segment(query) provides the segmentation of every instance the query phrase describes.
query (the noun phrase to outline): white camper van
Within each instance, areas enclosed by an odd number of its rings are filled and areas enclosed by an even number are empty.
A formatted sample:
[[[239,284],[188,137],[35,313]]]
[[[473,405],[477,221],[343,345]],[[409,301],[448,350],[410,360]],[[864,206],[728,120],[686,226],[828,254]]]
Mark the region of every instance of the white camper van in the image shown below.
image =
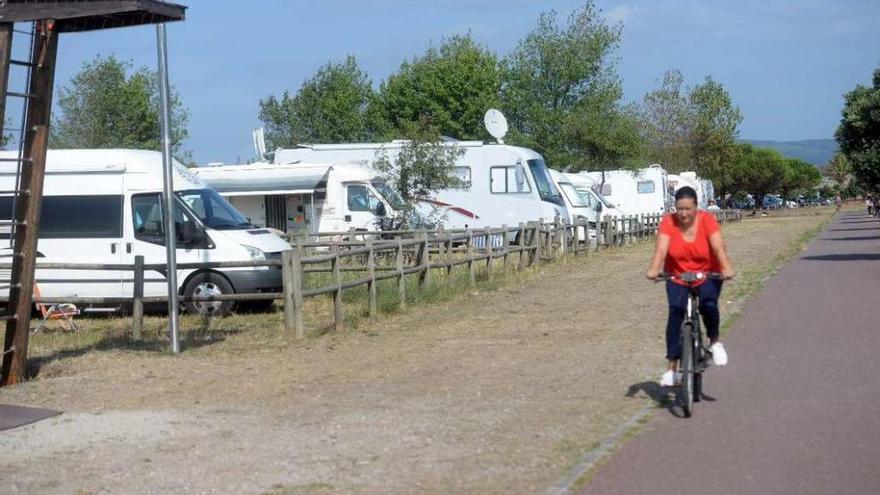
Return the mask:
[[[76,263],[133,264],[136,255],[144,255],[146,265],[166,263],[165,234],[162,219],[162,156],[157,151],[113,150],[48,150],[38,246],[36,280],[42,297],[131,297],[133,293],[132,273],[127,271],[39,270],[40,263]],[[266,229],[256,229],[234,207],[181,164],[174,161],[173,185],[176,195],[177,263],[261,260],[279,258],[289,245]],[[283,287],[279,267],[178,270],[179,293],[186,295],[211,295],[235,293],[278,292]],[[145,272],[144,296],[160,296],[168,293],[165,272],[158,270]],[[232,301],[185,304],[188,311],[223,315],[233,307]],[[14,190],[15,166],[1,166],[0,171],[1,190]],[[0,218],[11,218],[12,197],[0,197]],[[252,307],[268,307],[272,300],[253,302]],[[12,152],[1,153],[12,158]]]
[[[462,183],[460,188],[441,190],[429,203],[431,208],[443,214],[438,222],[449,228],[467,228],[496,227],[543,219],[551,222],[555,217],[570,218],[569,213],[542,157],[533,150],[501,144],[489,144],[478,141],[450,141],[443,145],[465,149],[456,162],[455,173]],[[393,161],[406,141],[393,141],[389,143],[369,144],[305,144],[292,149],[278,149],[274,155],[274,163],[287,163],[299,161],[311,163],[363,162],[368,169],[379,153],[384,153]]]
[[[712,182],[707,179],[702,179],[697,176],[695,172],[691,171],[687,171],[677,175],[673,174],[669,174],[669,188],[672,195],[682,187],[686,186],[690,186],[696,191],[698,208],[705,209],[708,207],[708,200],[714,199],[714,187]]]
[[[667,192],[668,175],[660,165],[655,164],[645,168],[633,171],[617,170],[605,172],[604,185],[602,182],[602,172],[581,172],[595,182],[597,188],[602,184],[599,193],[618,208],[626,215],[631,215],[651,213],[665,213],[669,208]]]
[[[273,164],[266,161],[244,165],[207,166],[191,169],[194,173],[225,197],[256,225],[293,233],[304,233],[313,236],[321,232],[356,230],[377,230],[381,218],[395,215],[392,206],[371,184],[371,174],[358,164],[311,164],[305,163]]]
[[[570,213],[569,221],[573,223],[580,218],[585,218],[591,227],[595,226],[599,218],[607,216],[622,216],[623,214],[620,210],[612,206],[607,200],[596,193],[593,189],[594,182],[589,178],[579,174],[571,173],[563,173],[551,169],[551,175],[562,194]]]

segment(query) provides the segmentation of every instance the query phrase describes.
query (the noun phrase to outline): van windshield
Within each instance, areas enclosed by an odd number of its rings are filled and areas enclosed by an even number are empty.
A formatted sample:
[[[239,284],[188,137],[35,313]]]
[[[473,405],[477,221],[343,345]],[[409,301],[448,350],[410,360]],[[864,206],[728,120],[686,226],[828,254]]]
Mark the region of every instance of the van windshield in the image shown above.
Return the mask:
[[[251,228],[255,226],[224,198],[212,189],[199,189],[197,190],[177,191],[177,195],[194,215],[208,228],[219,230],[231,230]]]
[[[403,200],[399,194],[384,181],[380,180],[374,180],[371,182],[375,190],[390,204],[390,206],[394,209],[399,211],[404,209]]]
[[[559,185],[566,197],[569,201],[573,207],[590,207],[589,196],[585,197],[576,190],[572,184],[568,183],[560,183]]]
[[[564,202],[562,197],[554,185],[548,169],[544,161],[539,159],[527,160],[530,171],[532,172],[539,195],[542,200],[556,204],[560,206],[564,206]]]

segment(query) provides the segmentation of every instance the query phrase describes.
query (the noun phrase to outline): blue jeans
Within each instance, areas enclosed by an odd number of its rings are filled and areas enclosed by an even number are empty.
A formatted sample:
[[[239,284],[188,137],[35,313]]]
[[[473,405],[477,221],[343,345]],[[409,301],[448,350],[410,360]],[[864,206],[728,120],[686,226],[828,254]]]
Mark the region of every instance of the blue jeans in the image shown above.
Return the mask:
[[[667,281],[666,287],[669,309],[669,313],[666,331],[667,359],[672,360],[680,359],[682,354],[681,327],[686,315],[689,291],[686,286]],[[709,279],[698,287],[699,299],[699,311],[702,317],[706,333],[710,340],[715,340],[719,337],[720,317],[718,306],[718,300],[723,283],[721,280]]]

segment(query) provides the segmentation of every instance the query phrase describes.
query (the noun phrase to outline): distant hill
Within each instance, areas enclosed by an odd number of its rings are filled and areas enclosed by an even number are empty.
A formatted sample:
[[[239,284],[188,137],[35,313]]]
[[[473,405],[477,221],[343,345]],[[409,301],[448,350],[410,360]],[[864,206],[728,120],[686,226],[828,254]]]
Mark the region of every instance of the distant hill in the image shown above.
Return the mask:
[[[832,139],[807,139],[809,140],[785,141],[759,140],[740,140],[757,146],[775,149],[787,157],[798,158],[818,166],[823,166],[828,163],[833,156],[838,150],[837,142]]]

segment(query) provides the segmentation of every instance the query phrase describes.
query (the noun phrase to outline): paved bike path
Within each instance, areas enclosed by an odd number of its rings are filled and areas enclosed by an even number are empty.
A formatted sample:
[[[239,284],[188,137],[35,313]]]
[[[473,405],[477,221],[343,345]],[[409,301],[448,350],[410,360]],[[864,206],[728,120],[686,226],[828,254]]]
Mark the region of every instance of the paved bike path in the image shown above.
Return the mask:
[[[598,469],[591,483],[581,492],[585,495],[688,494],[840,494],[880,493],[880,221],[859,213],[843,213],[797,258],[783,267],[758,297],[749,303],[725,340],[731,364],[724,368],[710,368],[704,380],[705,393],[716,399],[696,403],[693,418],[684,419],[660,410],[636,438],[626,444]]]

